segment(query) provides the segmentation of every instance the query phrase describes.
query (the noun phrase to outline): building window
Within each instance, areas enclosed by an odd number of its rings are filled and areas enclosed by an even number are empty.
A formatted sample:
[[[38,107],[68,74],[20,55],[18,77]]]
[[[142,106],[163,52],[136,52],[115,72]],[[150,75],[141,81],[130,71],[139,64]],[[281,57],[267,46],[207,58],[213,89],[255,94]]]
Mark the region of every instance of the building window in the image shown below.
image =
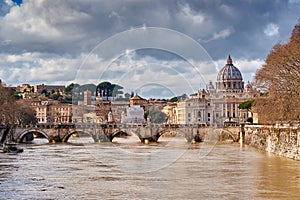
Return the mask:
[[[208,117],[210,117],[210,113],[208,113]]]
[[[191,117],[191,113],[188,113],[188,117]]]
[[[231,104],[229,103],[227,103],[227,110],[231,110]]]
[[[198,118],[201,118],[201,111],[198,111]]]

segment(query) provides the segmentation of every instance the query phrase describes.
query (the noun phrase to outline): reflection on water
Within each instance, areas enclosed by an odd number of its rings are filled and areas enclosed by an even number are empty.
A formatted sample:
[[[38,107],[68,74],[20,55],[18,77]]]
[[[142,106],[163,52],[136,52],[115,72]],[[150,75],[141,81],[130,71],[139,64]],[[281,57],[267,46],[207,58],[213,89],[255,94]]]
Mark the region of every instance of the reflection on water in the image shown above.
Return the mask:
[[[170,138],[162,138],[158,144],[142,145],[136,137],[124,138],[115,138],[113,143],[94,143],[91,138],[70,138],[68,144],[48,144],[44,139],[35,139],[33,144],[23,144],[24,153],[16,155],[0,154],[0,195],[1,199],[123,199],[300,199],[300,162],[278,157],[257,150],[247,146],[242,147],[237,143],[218,144],[210,151],[211,147],[204,144],[187,144],[184,138],[177,138],[170,144]],[[207,152],[207,156],[201,156],[201,151]]]

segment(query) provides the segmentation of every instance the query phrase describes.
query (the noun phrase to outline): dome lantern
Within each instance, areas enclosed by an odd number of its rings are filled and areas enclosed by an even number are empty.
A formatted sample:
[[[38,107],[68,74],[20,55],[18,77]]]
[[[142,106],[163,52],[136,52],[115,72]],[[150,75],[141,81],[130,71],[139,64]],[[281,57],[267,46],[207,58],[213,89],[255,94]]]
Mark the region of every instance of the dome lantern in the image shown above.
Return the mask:
[[[232,64],[232,60],[230,56],[230,53],[227,60],[227,64],[233,65]]]

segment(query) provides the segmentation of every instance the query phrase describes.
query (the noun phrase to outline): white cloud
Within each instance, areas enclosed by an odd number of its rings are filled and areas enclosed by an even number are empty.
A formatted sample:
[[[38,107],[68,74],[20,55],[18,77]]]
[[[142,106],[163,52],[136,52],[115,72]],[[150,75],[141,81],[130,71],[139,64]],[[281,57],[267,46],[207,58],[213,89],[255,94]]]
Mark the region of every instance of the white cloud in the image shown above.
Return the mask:
[[[203,23],[205,19],[205,16],[203,14],[195,12],[195,11],[191,9],[189,4],[184,4],[186,5],[183,5],[181,9],[180,16],[181,17],[190,23],[197,25],[199,25]]]
[[[75,78],[76,72],[76,68],[79,67],[82,58],[73,58],[61,57],[50,55],[43,54],[39,53],[25,53],[17,55],[0,54],[0,76],[4,82],[5,82],[9,85],[12,85],[26,83],[48,83],[52,84],[57,83],[64,84],[69,82]]]
[[[122,17],[115,11],[113,11],[109,14],[109,18],[113,18],[114,17],[119,19],[120,18]]]
[[[225,13],[227,13],[225,14],[231,17],[234,17],[236,13],[235,10],[235,9],[228,5],[224,4],[223,3],[220,7],[221,10]]]
[[[212,37],[211,38],[207,40],[203,40],[199,39],[200,42],[204,42],[205,43],[210,42],[214,40],[223,39],[228,37],[234,32],[233,28],[228,28],[224,29],[218,32],[214,32]]]
[[[295,4],[300,3],[300,0],[289,0],[288,2],[291,4]]]
[[[214,40],[222,38],[225,38],[229,36],[233,33],[233,30],[228,28],[226,29],[224,29],[219,32],[213,34],[213,38],[212,39]]]
[[[11,0],[5,0],[5,3],[9,6],[11,7],[14,6],[14,2]]]
[[[20,84],[25,83],[42,84],[40,83],[53,84],[61,84],[66,85],[75,82],[81,84],[92,83],[96,84],[102,81],[109,81],[124,86],[124,92],[138,91],[142,94],[150,97],[152,92],[158,95],[161,89],[161,98],[168,98],[168,93],[170,96],[180,95],[184,93],[191,94],[204,87],[210,80],[215,83],[218,71],[226,64],[226,59],[218,60],[212,63],[202,62],[194,62],[194,66],[184,60],[161,60],[148,56],[138,57],[133,50],[131,52],[120,57],[112,63],[99,57],[97,54],[83,54],[79,57],[75,58],[70,58],[54,56],[38,53],[25,53],[18,55],[0,55],[0,66],[7,66],[0,68],[0,77],[9,85],[16,83]],[[243,76],[245,82],[251,81],[255,73],[263,64],[263,60],[256,60],[238,59],[234,61],[234,65],[239,68]]]
[[[200,79],[192,79],[198,72],[189,64],[185,61],[181,60],[168,61],[168,62],[159,60],[148,56],[140,58],[124,56],[115,61],[111,64],[104,62],[98,65],[103,67],[90,72],[94,74],[98,74],[98,80],[95,80],[95,82],[99,82],[105,80],[117,83],[125,87],[128,92],[137,90],[145,85],[149,85],[154,84],[162,86],[160,87],[165,87],[172,91],[176,93],[181,93],[185,90],[190,90],[191,92],[191,87],[195,85],[195,81],[199,83]],[[83,71],[86,73],[82,75],[86,75],[87,71]],[[178,80],[181,80],[179,85]],[[180,69],[181,71],[177,70]]]
[[[264,30],[264,34],[269,37],[275,36],[279,34],[279,26],[273,23],[269,23],[265,28]]]
[[[89,15],[72,8],[67,2],[54,0],[53,1],[43,0],[36,1],[34,0],[28,0],[23,2],[22,6],[15,6],[11,8],[9,13],[8,13],[2,18],[0,18],[1,29],[0,30],[0,38],[5,41],[11,41],[15,44],[26,43],[28,44],[33,43],[57,42],[68,41],[72,41],[85,38],[84,37],[83,31],[80,26],[74,26],[73,22],[79,24],[90,19]]]

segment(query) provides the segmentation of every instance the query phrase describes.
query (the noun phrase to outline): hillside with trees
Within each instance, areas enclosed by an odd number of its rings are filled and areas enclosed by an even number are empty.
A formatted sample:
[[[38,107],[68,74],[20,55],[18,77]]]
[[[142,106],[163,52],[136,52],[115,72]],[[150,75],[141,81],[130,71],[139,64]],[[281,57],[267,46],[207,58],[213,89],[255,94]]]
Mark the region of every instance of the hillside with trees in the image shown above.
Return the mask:
[[[122,86],[108,82],[104,81],[106,82],[102,82],[97,85],[93,84],[86,84],[80,85],[76,83],[72,83],[67,86],[65,90],[65,92],[68,98],[68,102],[77,104],[76,103],[83,100],[83,95],[84,91],[88,90],[92,92],[92,94],[98,95],[104,99],[105,100],[109,98],[110,97],[118,97],[121,95],[123,95],[123,91],[120,91],[124,88]]]

